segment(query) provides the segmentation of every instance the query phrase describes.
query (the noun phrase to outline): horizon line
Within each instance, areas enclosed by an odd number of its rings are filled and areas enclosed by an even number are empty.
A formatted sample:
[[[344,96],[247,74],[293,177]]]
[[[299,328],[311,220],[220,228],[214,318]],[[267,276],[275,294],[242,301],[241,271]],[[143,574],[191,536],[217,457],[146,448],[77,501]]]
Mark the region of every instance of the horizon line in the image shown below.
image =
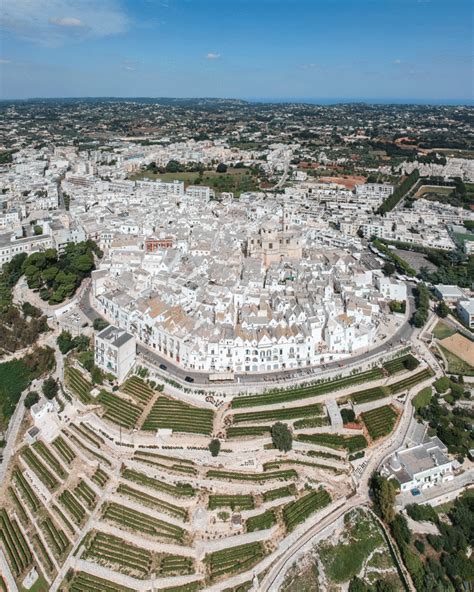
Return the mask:
[[[95,100],[177,100],[239,101],[250,103],[309,104],[317,105],[340,104],[352,104],[389,105],[458,106],[470,107],[474,105],[474,99],[445,98],[441,99],[420,98],[348,97],[238,97],[228,96],[224,97],[200,96],[149,96],[145,95],[139,96],[101,95],[84,95],[82,96],[35,96],[20,98],[0,98],[0,102],[56,101]]]

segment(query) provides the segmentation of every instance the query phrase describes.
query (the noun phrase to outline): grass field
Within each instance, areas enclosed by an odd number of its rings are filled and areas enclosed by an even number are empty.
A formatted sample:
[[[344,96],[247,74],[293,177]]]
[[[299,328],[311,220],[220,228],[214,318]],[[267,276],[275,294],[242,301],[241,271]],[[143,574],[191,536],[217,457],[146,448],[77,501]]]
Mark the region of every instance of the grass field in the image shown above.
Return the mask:
[[[418,410],[428,405],[431,399],[432,395],[432,387],[429,386],[422,389],[412,400],[412,404],[415,409]]]
[[[452,328],[441,321],[439,321],[436,325],[433,330],[433,335],[436,339],[440,339],[440,340],[451,336],[452,335],[456,333],[455,329]]]
[[[0,365],[0,431],[5,430],[20,398],[22,391],[26,389],[30,382],[29,372],[24,363],[20,360],[13,360]]]
[[[160,180],[166,182],[177,180],[184,182],[185,186],[198,184],[211,187],[219,194],[223,191],[232,192],[236,195],[240,195],[242,192],[259,190],[258,179],[253,175],[249,169],[243,168],[235,168],[229,167],[226,173],[217,173],[215,170],[205,171],[201,178],[198,172],[185,172],[156,174],[150,171],[144,170],[129,177],[133,180]]]

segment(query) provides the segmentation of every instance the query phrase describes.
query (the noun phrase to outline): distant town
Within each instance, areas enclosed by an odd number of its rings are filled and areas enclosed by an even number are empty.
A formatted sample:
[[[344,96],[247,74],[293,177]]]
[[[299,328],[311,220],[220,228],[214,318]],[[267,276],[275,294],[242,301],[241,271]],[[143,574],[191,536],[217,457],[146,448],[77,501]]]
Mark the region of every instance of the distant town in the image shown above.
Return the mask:
[[[469,590],[474,581],[471,558],[473,502],[474,270],[474,153],[471,106],[269,103],[219,99],[107,99],[0,101],[0,497],[0,589],[11,591],[152,591],[372,592]]]

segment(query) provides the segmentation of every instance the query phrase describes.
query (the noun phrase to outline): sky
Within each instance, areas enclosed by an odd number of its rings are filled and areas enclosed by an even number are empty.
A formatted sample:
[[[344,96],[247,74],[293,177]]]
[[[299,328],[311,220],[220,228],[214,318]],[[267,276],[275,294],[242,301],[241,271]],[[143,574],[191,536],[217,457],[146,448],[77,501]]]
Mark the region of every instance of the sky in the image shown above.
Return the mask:
[[[363,100],[405,102],[456,102],[473,104],[473,3],[469,0],[2,0],[0,11],[0,99],[43,97],[221,97],[255,99]]]

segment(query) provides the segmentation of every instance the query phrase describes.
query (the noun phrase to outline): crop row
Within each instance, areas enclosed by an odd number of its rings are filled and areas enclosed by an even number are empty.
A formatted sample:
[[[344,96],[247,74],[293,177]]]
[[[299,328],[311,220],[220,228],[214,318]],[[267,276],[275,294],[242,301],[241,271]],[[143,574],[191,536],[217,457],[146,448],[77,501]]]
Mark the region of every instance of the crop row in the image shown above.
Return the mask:
[[[24,474],[16,466],[13,472],[13,478],[22,496],[25,500],[32,511],[36,512],[40,508],[41,504],[37,496],[34,492],[29,483],[24,476]]]
[[[59,485],[59,482],[54,476],[49,469],[47,469],[43,463],[39,459],[32,451],[30,448],[24,448],[21,453],[22,456],[26,463],[37,476],[45,485],[50,491],[54,491]]]
[[[135,427],[142,412],[141,408],[118,396],[105,390],[101,390],[98,400],[106,410],[104,417],[119,425],[128,429]]]
[[[134,572],[138,577],[145,578],[150,572],[152,564],[152,554],[149,550],[137,547],[114,535],[96,532],[88,542],[86,552],[83,558],[95,560],[101,563],[111,564],[115,570],[124,573]]]
[[[212,433],[214,414],[212,410],[192,406],[180,401],[169,399],[163,396],[159,396],[155,402],[142,427],[143,430],[171,429],[178,432],[200,433],[208,435]]]
[[[227,430],[226,434],[228,438],[233,438],[251,436],[266,436],[270,435],[271,426],[230,426]]]
[[[340,378],[330,381],[293,389],[270,392],[257,395],[235,397],[232,402],[232,407],[237,408],[277,404],[317,396],[340,389],[382,378],[383,374],[380,368],[375,368],[362,373]]]
[[[75,536],[76,535],[76,531],[74,527],[67,517],[65,515],[61,508],[58,505],[54,504],[52,506],[53,511],[59,516],[61,520],[66,526],[70,533]]]
[[[181,497],[190,497],[194,496],[195,492],[194,488],[188,483],[169,484],[165,482],[148,476],[132,469],[124,468],[122,472],[123,478],[136,483],[168,494],[172,496]]]
[[[229,480],[246,481],[262,482],[274,479],[289,479],[297,477],[297,472],[293,469],[262,473],[251,473],[235,472],[212,469],[205,474],[207,478],[225,479]]]
[[[292,496],[296,494],[296,489],[294,484],[290,484],[290,485],[270,490],[265,491],[263,494],[263,501],[266,502],[285,497]]]
[[[247,412],[234,414],[233,419],[234,423],[249,422],[274,421],[286,419],[293,419],[305,417],[317,416],[321,415],[324,407],[320,404],[313,404],[311,405],[278,409],[261,411],[257,412]]]
[[[87,404],[91,402],[91,396],[92,384],[84,377],[80,371],[73,367],[67,367],[65,373],[66,380],[68,385],[70,389],[79,399],[82,403]]]
[[[96,494],[88,484],[81,479],[74,490],[75,496],[85,502],[89,509],[91,509],[95,506],[96,500]]]
[[[208,506],[210,510],[222,507],[229,507],[232,509],[238,508],[242,510],[249,510],[254,508],[254,500],[252,495],[245,495],[218,494],[214,495],[209,495],[209,502]]]
[[[66,473],[63,467],[59,461],[56,457],[42,441],[38,441],[33,444],[33,448],[43,459],[56,474],[62,479],[66,478]]]
[[[373,388],[360,391],[353,393],[350,397],[352,401],[356,404],[362,404],[367,403],[389,396],[390,393],[387,387],[382,386],[378,386]]]
[[[131,508],[110,501],[106,506],[103,513],[103,517],[135,531],[139,531],[148,535],[182,543],[184,542],[186,531],[182,528],[159,519],[148,515]]]
[[[395,394],[409,389],[419,383],[431,377],[433,374],[430,368],[425,368],[421,370],[421,371],[398,382],[387,386],[391,394]]]
[[[247,570],[254,566],[265,554],[264,548],[262,542],[253,542],[235,547],[230,547],[205,555],[205,561],[208,565],[211,578],[214,579],[225,574],[235,573]]]
[[[59,454],[68,465],[70,465],[76,456],[75,454],[66,442],[60,435],[52,443],[53,447],[57,450]]]
[[[389,434],[392,430],[395,424],[397,417],[396,411],[390,406],[384,406],[362,413],[362,419],[367,428],[370,437],[374,440]]]
[[[383,368],[391,375],[401,371],[407,369],[407,363],[409,359],[412,364],[420,365],[418,361],[412,354],[407,354],[394,359],[387,362],[383,364]],[[416,367],[415,365],[413,369]]]
[[[157,454],[156,456],[151,453],[147,453],[138,451],[134,455],[133,459],[143,463],[150,464],[148,465],[152,466],[178,473],[196,475],[197,471],[193,466],[187,465],[177,464],[173,464],[169,465],[162,462],[158,462],[154,459],[162,456]],[[167,460],[173,461],[173,459],[169,458]]]
[[[330,424],[330,422],[327,416],[321,416],[315,417],[306,418],[295,421],[293,425],[295,429],[301,429],[321,427],[326,426]]]
[[[132,500],[137,502],[142,505],[150,507],[184,521],[188,520],[188,513],[187,509],[175,505],[160,499],[124,484],[120,483],[117,489],[117,493],[127,497]]]
[[[108,475],[99,467],[92,476],[91,478],[93,482],[101,488],[104,488],[109,479]]]
[[[74,522],[78,525],[80,525],[86,515],[86,511],[82,505],[70,491],[66,490],[60,494],[58,499],[63,506],[71,516]]]
[[[194,573],[194,565],[191,557],[176,555],[165,555],[161,557],[157,569],[158,573],[164,577],[168,577],[174,575],[185,575]]]
[[[107,580],[82,572],[75,572],[69,585],[69,592],[135,592],[133,589],[126,587],[121,584],[115,584]]]
[[[246,520],[246,531],[249,532],[271,528],[276,522],[276,516],[273,510],[269,509],[262,513],[251,517]]]
[[[152,388],[146,384],[143,380],[136,376],[130,378],[122,385],[121,390],[126,393],[138,400],[142,405],[146,405],[150,401],[154,394],[154,392]]]
[[[55,568],[48,551],[46,547],[41,539],[36,532],[33,536],[34,547],[35,545],[37,549],[39,549],[41,557],[49,572],[52,573]]]
[[[11,520],[5,510],[1,508],[0,513],[0,539],[2,542],[14,574],[18,577],[23,572],[32,564],[32,557],[31,552],[16,520]]]
[[[350,453],[355,452],[364,448],[367,446],[367,441],[363,435],[348,436],[344,436],[336,434],[322,433],[316,434],[302,434],[297,436],[297,440],[313,444],[336,449],[345,449]]]
[[[325,489],[321,489],[317,491],[313,491],[294,501],[290,502],[283,507],[283,520],[288,531],[292,531],[297,525],[303,522],[313,513],[329,504],[331,500],[330,494]]]
[[[46,538],[53,550],[56,557],[59,557],[65,553],[69,546],[69,541],[66,536],[63,530],[59,529],[48,516],[40,525],[41,528],[44,533]]]

